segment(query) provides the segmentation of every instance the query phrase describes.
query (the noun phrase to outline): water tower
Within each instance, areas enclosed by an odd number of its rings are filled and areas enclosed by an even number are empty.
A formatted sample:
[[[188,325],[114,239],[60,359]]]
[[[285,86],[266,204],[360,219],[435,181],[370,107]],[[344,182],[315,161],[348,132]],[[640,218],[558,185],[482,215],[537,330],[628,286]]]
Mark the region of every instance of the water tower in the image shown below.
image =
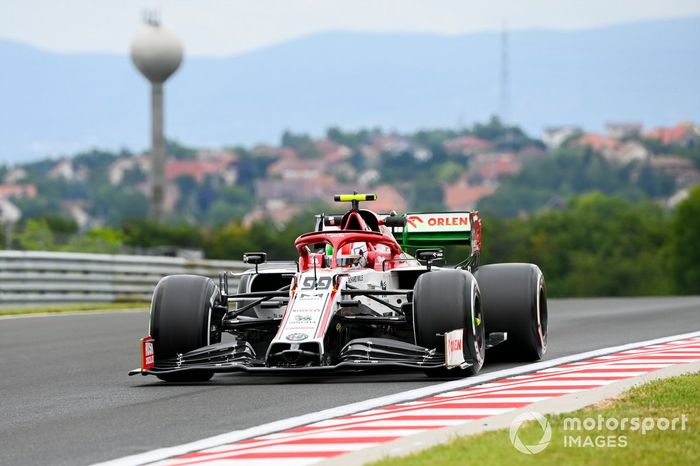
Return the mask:
[[[134,38],[131,47],[131,56],[136,68],[151,82],[151,110],[152,124],[151,133],[152,139],[151,162],[151,218],[157,222],[162,219],[165,185],[165,143],[163,129],[163,84],[178,68],[182,60],[183,54],[182,44],[174,34],[161,26],[158,16],[151,11],[144,15],[145,25]]]

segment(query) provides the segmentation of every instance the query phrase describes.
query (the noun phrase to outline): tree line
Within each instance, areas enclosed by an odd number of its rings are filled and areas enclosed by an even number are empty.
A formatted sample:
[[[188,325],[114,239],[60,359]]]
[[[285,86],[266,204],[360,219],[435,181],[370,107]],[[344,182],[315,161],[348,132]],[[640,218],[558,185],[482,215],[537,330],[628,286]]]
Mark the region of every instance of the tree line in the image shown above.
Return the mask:
[[[526,217],[502,217],[483,212],[483,240],[482,263],[509,262],[530,262],[538,264],[545,274],[550,296],[636,296],[700,293],[700,187],[696,187],[674,210],[669,211],[649,201],[636,202],[622,196],[594,192],[573,197],[562,207],[538,212]],[[292,244],[298,235],[312,229],[315,210],[300,213],[284,226],[278,226],[271,220],[262,220],[247,226],[236,220],[218,227],[204,228],[185,223],[160,225],[141,219],[123,221],[120,226],[96,228],[81,234],[73,222],[60,217],[38,217],[27,220],[14,232],[10,246],[19,249],[58,250],[115,253],[129,253],[155,250],[164,246],[202,249],[206,257],[214,259],[240,259],[245,251],[266,251],[271,260],[287,260],[297,258]],[[463,258],[464,251],[448,250],[448,261],[455,263]],[[2,237],[2,245],[9,238]]]

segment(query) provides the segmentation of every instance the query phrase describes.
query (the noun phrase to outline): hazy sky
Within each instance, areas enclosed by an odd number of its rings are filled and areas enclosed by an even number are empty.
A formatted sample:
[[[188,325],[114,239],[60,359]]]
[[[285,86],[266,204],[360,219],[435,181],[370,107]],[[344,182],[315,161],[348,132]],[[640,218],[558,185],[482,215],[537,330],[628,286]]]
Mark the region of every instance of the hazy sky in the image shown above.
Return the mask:
[[[164,25],[173,29],[183,40],[190,55],[222,55],[238,53],[310,33],[331,30],[399,31],[417,31],[450,34],[495,30],[499,28],[504,17],[511,29],[548,28],[567,29],[587,28],[630,21],[700,15],[700,0],[496,0],[488,2],[465,0],[106,0],[0,0],[0,38],[17,40],[55,51],[102,51],[126,53],[130,40],[139,26],[143,8],[160,9]]]

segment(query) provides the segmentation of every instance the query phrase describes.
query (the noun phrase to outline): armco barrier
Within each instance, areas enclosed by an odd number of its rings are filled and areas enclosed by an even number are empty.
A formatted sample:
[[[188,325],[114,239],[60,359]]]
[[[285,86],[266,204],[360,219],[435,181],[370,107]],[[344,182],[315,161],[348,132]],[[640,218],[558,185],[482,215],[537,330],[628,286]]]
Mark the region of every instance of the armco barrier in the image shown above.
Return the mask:
[[[239,261],[201,260],[156,256],[94,254],[35,251],[0,251],[0,305],[43,303],[77,303],[133,301],[149,301],[154,287],[160,278],[166,275],[187,273],[208,276],[218,281],[218,273],[223,270],[240,272],[250,267]]]

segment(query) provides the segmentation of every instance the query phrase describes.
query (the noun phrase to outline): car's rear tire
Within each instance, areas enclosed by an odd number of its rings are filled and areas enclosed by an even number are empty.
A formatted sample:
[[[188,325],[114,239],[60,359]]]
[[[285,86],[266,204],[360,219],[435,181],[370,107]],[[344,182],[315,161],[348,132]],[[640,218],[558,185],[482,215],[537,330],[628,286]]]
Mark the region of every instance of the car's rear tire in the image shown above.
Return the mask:
[[[161,279],[155,289],[152,302],[150,320],[150,334],[154,340],[154,349],[156,365],[159,359],[167,359],[217,342],[220,334],[211,332],[212,309],[220,296],[218,288],[211,278],[194,275],[171,275]],[[166,374],[157,374],[158,379],[170,382],[198,382],[210,380],[214,372],[205,370],[192,370]]]
[[[415,283],[413,297],[413,321],[416,344],[423,347],[444,352],[444,334],[455,329],[464,329],[463,350],[465,360],[472,362],[471,366],[463,370],[456,368],[451,369],[441,368],[426,370],[426,374],[432,377],[461,377],[477,374],[484,363],[485,349],[485,324],[478,284],[472,274],[463,270],[440,270],[422,274]]]
[[[480,266],[474,275],[481,291],[482,304],[488,319],[486,327],[486,332],[507,332],[507,341],[489,351],[496,352],[506,360],[517,361],[533,361],[540,360],[546,352],[547,340],[548,312],[544,277],[539,267],[533,264],[493,264]]]

